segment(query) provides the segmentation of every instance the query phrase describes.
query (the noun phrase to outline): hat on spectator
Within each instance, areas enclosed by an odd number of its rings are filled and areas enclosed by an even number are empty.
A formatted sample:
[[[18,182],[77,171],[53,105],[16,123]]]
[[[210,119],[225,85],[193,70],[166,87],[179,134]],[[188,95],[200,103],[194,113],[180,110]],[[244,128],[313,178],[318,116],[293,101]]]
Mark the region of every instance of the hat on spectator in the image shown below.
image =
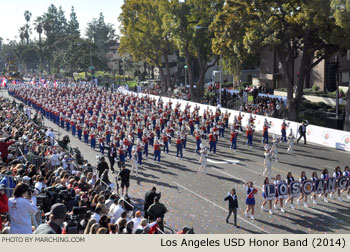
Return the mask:
[[[13,172],[11,171],[7,171],[5,174],[5,175],[10,176],[12,176]]]
[[[64,204],[60,203],[57,203],[53,205],[52,204],[50,214],[52,214],[55,220],[56,219],[64,219],[66,215],[67,211],[67,210]]]
[[[28,176],[24,176],[22,179],[22,180],[29,181],[30,179],[30,177]]]

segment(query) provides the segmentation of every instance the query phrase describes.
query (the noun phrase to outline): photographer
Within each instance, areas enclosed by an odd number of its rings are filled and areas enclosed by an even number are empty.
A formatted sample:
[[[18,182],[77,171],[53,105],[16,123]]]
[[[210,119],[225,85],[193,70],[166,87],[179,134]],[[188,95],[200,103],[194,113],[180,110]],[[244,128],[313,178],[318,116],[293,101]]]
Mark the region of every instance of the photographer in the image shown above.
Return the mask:
[[[144,218],[148,219],[148,215],[147,211],[149,207],[153,204],[154,200],[154,199],[157,195],[159,198],[161,194],[156,192],[156,187],[153,187],[150,191],[146,192],[145,196],[144,205],[144,209],[145,215],[144,213]]]
[[[0,185],[0,235],[2,231],[2,221],[1,214],[4,213],[8,212],[8,198],[6,194],[5,193],[5,187],[4,185]]]
[[[106,162],[104,157],[100,157],[98,165],[97,164],[98,177],[101,178],[104,171],[109,169],[107,162]]]
[[[38,210],[35,204],[32,200],[30,189],[28,185],[24,183],[18,183],[14,190],[14,197],[9,199],[8,204],[9,212],[11,220],[10,234],[32,234],[32,230],[31,215],[36,213]]]
[[[61,227],[66,217],[67,210],[64,204],[60,203],[55,203],[57,204],[52,205],[50,213],[50,220],[48,223],[42,224],[35,230],[34,234],[59,234],[63,233]]]

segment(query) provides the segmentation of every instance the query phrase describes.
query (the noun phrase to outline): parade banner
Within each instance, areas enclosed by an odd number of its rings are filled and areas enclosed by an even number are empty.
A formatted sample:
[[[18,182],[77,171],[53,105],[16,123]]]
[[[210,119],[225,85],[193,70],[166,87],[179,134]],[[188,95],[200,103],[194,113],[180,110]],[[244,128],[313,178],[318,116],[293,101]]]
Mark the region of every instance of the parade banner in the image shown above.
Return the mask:
[[[288,197],[288,190],[289,192],[288,184],[284,182],[283,182],[279,184],[278,183],[277,190],[277,194],[279,199],[284,199]]]
[[[323,194],[324,192],[325,185],[325,181],[323,179],[319,179],[315,181],[314,188],[314,192],[317,194]]]
[[[302,192],[306,195],[308,195],[312,193],[313,191],[313,182],[309,180],[305,180],[307,181],[304,181],[301,187],[302,188]]]
[[[332,177],[330,177],[326,182],[326,191],[327,193],[334,192],[335,192],[336,187],[337,183],[336,178]]]
[[[290,192],[293,198],[294,196],[295,198],[300,196],[301,188],[301,183],[297,181],[293,181],[295,182],[291,182],[290,187]]]
[[[305,195],[309,195],[313,192],[317,194],[322,194],[326,193],[334,192],[338,189],[346,189],[350,184],[350,177],[344,176],[339,178],[331,177],[326,181],[323,179],[317,179],[314,184],[311,180],[307,180],[302,183],[298,181],[292,181],[289,186],[286,182],[279,183],[278,185],[270,184],[265,185],[265,200],[274,200],[276,197],[276,195],[281,199],[287,198],[289,193],[294,198],[299,197],[302,191]]]
[[[265,187],[265,192],[266,200],[274,200],[276,196],[276,189],[274,184],[267,184]]]
[[[344,176],[343,176],[339,178],[338,177],[337,183],[337,187],[341,189],[346,189],[348,186],[348,177]]]

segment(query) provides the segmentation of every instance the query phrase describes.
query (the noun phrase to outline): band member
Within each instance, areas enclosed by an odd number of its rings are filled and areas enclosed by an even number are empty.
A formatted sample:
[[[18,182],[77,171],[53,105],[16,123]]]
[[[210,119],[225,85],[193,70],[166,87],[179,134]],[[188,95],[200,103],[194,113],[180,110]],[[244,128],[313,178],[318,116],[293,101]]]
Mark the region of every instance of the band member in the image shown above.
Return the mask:
[[[266,185],[270,184],[269,183],[269,177],[266,177],[263,184],[262,189],[262,197],[264,201],[263,202],[261,206],[261,208],[264,212],[265,210],[265,208],[264,208],[267,202],[269,202],[269,213],[272,214],[273,214],[272,207],[272,200],[267,200],[266,197],[267,197],[265,191],[266,193]]]
[[[93,129],[93,127],[90,133],[90,138],[91,148],[95,150],[96,144],[95,133]]]
[[[271,172],[272,162],[271,164],[272,158],[272,153],[270,145],[265,145],[264,160],[265,169],[263,173],[263,176],[267,176],[270,180],[271,176]]]
[[[329,178],[328,169],[324,168],[326,169],[323,169],[321,176],[322,180],[323,178],[326,183],[325,184],[326,187],[326,184]],[[324,196],[324,202],[328,203],[327,196],[328,195],[326,190],[325,189]],[[319,198],[321,198],[321,194],[320,193]]]
[[[343,176],[349,177],[350,175],[350,173],[349,166],[345,166],[343,174]],[[346,188],[341,191],[345,192],[347,191],[347,198],[350,199],[350,186],[348,183],[348,187],[346,190]]]
[[[334,174],[333,172],[333,177],[334,177],[338,180],[342,175],[342,173],[340,167],[341,166],[337,166],[335,169]],[[342,201],[341,197],[340,196],[341,189],[339,188],[336,189],[338,193],[338,201]],[[332,197],[334,193],[335,192],[331,192],[330,194],[330,198],[332,198]]]
[[[283,142],[287,143],[286,130],[288,126],[289,128],[289,122],[287,125],[284,119],[281,126],[281,132],[282,136],[281,138],[281,142]]]
[[[235,153],[237,147],[237,143],[238,131],[232,127],[231,130],[231,144],[230,149],[233,149]]]
[[[187,139],[187,134],[185,126],[183,126],[181,131],[181,135],[182,141],[183,149],[186,149]]]
[[[307,202],[307,195],[304,194],[302,190],[301,191],[301,195],[297,200],[297,205],[300,205],[300,200],[304,199],[304,207],[306,207],[307,209],[308,206],[306,202]],[[301,184],[305,181],[307,180],[307,179],[305,171],[302,171],[301,174],[299,181]]]
[[[285,202],[286,207],[287,205],[287,203],[290,202],[290,206],[292,209],[296,209],[295,208],[293,204],[293,197],[290,191],[288,193],[288,198]],[[292,177],[292,173],[290,172],[288,172],[286,179],[286,183],[287,183],[289,187],[291,183],[291,182],[295,181],[293,175]]]
[[[248,124],[246,133],[247,135],[247,141],[246,145],[247,145],[251,146],[249,147],[252,148],[253,134],[253,130],[250,124],[249,126]]]
[[[294,143],[294,139],[295,139],[292,129],[290,129],[290,132],[288,136],[288,144],[289,146],[287,150],[288,153],[293,153]]]
[[[215,155],[216,151],[216,138],[214,134],[213,135],[213,130],[211,127],[209,137],[209,143],[210,147],[209,152],[212,152],[212,150]]]
[[[242,131],[243,132],[242,124],[242,120],[244,116],[244,114],[242,117],[241,112],[239,112],[239,114],[237,118],[237,124],[241,132]]]
[[[101,154],[104,155],[104,136],[102,135],[101,134],[98,138],[99,145]]]
[[[176,147],[177,151],[176,154],[176,158],[178,158],[179,153],[182,161],[183,155],[183,148],[182,139],[180,134],[177,135],[176,143]]]
[[[285,213],[283,202],[284,204],[282,196],[279,195],[276,189],[276,198],[274,204],[274,208],[277,209],[277,204],[279,200],[280,204],[280,208],[281,212]],[[277,188],[279,184],[283,183],[283,179],[282,181],[280,174],[277,174],[274,182],[275,187]]]
[[[268,122],[266,118],[265,117],[263,128],[263,136],[262,143],[268,144],[269,137],[268,136],[268,128],[270,128],[270,124]]]
[[[136,171],[136,177],[138,177],[138,160],[137,147],[134,145],[132,148],[132,152],[131,156],[132,156],[131,160],[132,166],[131,174],[133,174],[135,169]]]
[[[207,162],[208,150],[203,144],[200,144],[200,149],[199,151],[200,155],[200,159],[199,161],[201,165],[200,164],[199,171],[197,172],[201,172],[203,169],[203,174],[206,175]]]
[[[156,139],[153,148],[154,146],[154,160],[155,162],[157,158],[159,163],[160,162],[161,150],[161,144],[160,144],[158,139]]]
[[[84,127],[83,133],[84,139],[84,143],[88,144],[88,141],[89,135],[87,127]]]
[[[143,145],[144,150],[143,155],[144,153],[147,158],[148,156],[148,151],[149,139],[149,135],[146,129],[144,129],[142,140],[144,147]]]
[[[199,154],[199,150],[202,148],[200,148],[201,142],[201,133],[198,125],[196,123],[196,131],[195,129],[194,134],[196,141],[196,154]]]
[[[78,139],[81,140],[82,134],[82,128],[80,123],[77,123],[76,127],[77,131]]]
[[[168,137],[164,129],[163,131],[162,139],[163,143],[163,152],[169,153]]]
[[[137,141],[136,149],[137,147],[137,156],[138,163],[141,167],[142,163],[142,155],[143,145],[140,140],[139,138]]]
[[[247,207],[245,211],[245,216],[248,217],[249,215],[249,211],[251,211],[250,219],[255,219],[254,216],[254,214],[255,200],[254,195],[259,191],[253,187],[253,182],[249,181],[251,182],[246,182],[244,185],[244,189],[246,190],[247,194],[246,203]]]
[[[319,179],[318,178],[317,172],[313,172],[312,174],[311,181],[313,182],[313,186],[315,186],[315,182]],[[313,192],[311,196],[310,196],[313,202],[313,204],[317,205],[316,198],[316,192]]]
[[[278,162],[278,148],[280,139],[274,134],[273,137],[273,141],[272,150],[273,156],[272,154],[273,158],[274,156],[275,162]]]
[[[119,160],[121,164],[125,164],[126,150],[126,145],[125,147],[122,140],[120,140],[120,147],[118,148]]]

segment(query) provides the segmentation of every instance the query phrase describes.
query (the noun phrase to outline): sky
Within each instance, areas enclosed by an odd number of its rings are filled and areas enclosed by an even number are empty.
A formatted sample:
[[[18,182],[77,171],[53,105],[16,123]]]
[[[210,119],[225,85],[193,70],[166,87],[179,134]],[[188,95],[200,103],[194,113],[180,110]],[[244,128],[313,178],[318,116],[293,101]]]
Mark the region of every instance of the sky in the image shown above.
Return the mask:
[[[94,18],[98,18],[100,12],[104,13],[105,23],[112,23],[118,34],[119,32],[119,28],[118,17],[121,12],[121,7],[124,1],[122,0],[0,0],[1,11],[0,18],[0,35],[6,44],[8,39],[12,40],[14,39],[18,41],[19,37],[18,32],[19,28],[25,24],[24,13],[27,9],[32,13],[31,26],[36,17],[46,12],[49,6],[53,4],[57,7],[62,6],[66,16],[68,21],[71,9],[73,5],[79,22],[81,35],[85,35],[86,24]],[[38,38],[38,34],[34,30],[32,25],[32,29],[31,39]]]

